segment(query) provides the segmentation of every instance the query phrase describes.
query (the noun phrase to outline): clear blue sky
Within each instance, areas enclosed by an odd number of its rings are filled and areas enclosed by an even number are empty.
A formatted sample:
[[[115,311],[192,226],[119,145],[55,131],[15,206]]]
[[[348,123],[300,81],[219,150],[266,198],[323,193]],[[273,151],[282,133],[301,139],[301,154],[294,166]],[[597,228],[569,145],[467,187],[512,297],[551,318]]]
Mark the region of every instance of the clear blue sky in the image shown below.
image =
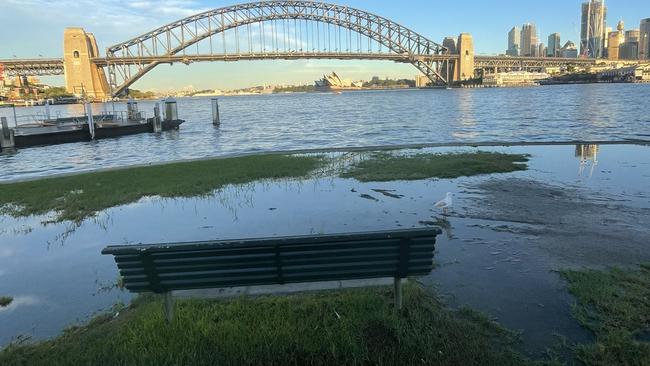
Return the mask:
[[[0,24],[4,25],[0,37],[0,58],[23,57],[58,57],[62,56],[62,36],[66,26],[80,26],[97,36],[100,50],[186,16],[202,11],[243,2],[243,0],[0,0]],[[354,0],[329,0],[335,3],[359,8],[388,18],[404,25],[435,41],[440,41],[446,36],[456,36],[462,32],[470,32],[474,37],[477,54],[502,54],[507,46],[507,33],[512,26],[532,21],[537,24],[541,39],[545,44],[549,33],[560,32],[563,43],[570,39],[577,43],[580,24],[580,0],[501,0],[497,1],[475,0],[402,0],[398,1]],[[232,88],[263,84],[308,82],[327,72],[335,70],[352,79],[368,78],[373,75],[412,78],[417,72],[409,65],[400,65],[382,61],[305,61],[272,61],[194,64],[188,67],[184,65],[160,66],[133,87],[143,89],[156,89],[179,88],[190,85],[197,89],[210,88]],[[620,18],[626,22],[626,29],[638,28],[641,18],[650,18],[650,0],[608,0],[608,25],[614,27]],[[62,83],[61,78],[53,78],[52,83]]]

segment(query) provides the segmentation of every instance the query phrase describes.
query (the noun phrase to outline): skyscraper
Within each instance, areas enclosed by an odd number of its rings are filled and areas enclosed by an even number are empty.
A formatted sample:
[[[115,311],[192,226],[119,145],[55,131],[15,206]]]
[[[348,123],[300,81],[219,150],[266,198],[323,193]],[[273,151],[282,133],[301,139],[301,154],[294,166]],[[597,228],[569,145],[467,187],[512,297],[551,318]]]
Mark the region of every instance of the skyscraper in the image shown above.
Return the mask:
[[[631,30],[625,31],[625,42],[639,42],[640,40],[640,30],[638,29],[633,29]]]
[[[508,34],[508,48],[506,54],[510,56],[519,56],[520,50],[521,33],[518,27],[513,27]]]
[[[520,56],[526,56],[531,57],[538,53],[538,41],[536,28],[535,24],[527,23],[522,26],[521,37]]]
[[[619,60],[634,60],[638,59],[639,55],[640,42],[640,30],[636,29],[625,31],[625,42],[619,46]]]
[[[587,57],[595,58],[599,58],[603,57],[605,49],[606,31],[606,27],[607,9],[603,0],[590,0],[582,4],[582,18],[581,37],[580,54]]]
[[[550,57],[559,57],[560,55],[560,50],[562,46],[561,44],[560,35],[559,33],[554,33],[550,35],[549,34],[548,41],[547,56]]]
[[[609,60],[620,60],[620,46],[625,42],[624,29],[624,22],[621,20],[618,24],[617,31],[612,31],[608,33],[607,56]]]
[[[646,18],[641,20],[640,26],[639,45],[639,59],[644,60],[650,59],[650,18]]]

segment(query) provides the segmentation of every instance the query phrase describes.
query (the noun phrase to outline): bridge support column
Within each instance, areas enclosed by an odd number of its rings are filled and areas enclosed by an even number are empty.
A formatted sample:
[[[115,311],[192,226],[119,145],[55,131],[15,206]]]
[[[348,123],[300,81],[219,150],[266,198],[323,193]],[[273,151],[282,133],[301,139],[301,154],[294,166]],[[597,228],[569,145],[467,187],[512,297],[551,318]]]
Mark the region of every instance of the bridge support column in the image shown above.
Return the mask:
[[[220,113],[219,109],[218,98],[215,98],[211,99],[213,125],[218,126],[220,125]]]
[[[97,44],[93,33],[87,33],[81,28],[66,28],[64,35],[64,67],[66,90],[74,95],[92,100],[106,100],[110,98],[110,89],[103,69],[92,62],[92,58],[98,57],[99,55]]]
[[[461,33],[458,38],[457,48],[460,56],[458,64],[455,71],[455,81],[461,81],[475,78],[474,77],[474,68],[475,64],[474,59],[475,56],[472,36],[468,33]]]
[[[167,98],[165,101],[165,121],[173,121],[178,120],[178,112],[176,100],[172,98]]]
[[[156,102],[154,109],[154,116],[152,122],[153,127],[153,131],[154,133],[158,133],[162,132],[162,120],[160,110],[160,104]]]
[[[0,133],[0,149],[11,149],[15,148],[14,131],[8,127],[8,123],[6,117],[2,117],[0,118],[2,129],[2,133]]]

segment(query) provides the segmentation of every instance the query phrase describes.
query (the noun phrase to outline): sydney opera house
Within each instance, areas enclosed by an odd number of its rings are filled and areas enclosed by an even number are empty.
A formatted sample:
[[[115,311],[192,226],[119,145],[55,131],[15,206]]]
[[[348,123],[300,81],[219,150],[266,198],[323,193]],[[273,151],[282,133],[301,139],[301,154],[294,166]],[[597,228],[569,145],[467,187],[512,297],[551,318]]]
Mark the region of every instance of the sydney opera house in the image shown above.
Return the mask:
[[[333,72],[328,75],[324,75],[322,79],[315,81],[316,90],[321,91],[344,90],[351,90],[360,89],[364,86],[362,82],[354,82],[348,79],[342,79],[339,75]]]

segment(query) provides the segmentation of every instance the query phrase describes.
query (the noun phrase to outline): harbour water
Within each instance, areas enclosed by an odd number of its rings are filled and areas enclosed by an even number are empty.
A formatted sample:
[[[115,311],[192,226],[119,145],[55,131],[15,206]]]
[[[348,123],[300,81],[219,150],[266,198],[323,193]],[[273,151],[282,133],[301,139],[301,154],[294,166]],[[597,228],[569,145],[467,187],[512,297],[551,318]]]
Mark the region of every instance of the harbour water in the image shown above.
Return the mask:
[[[264,181],[241,186],[228,186],[205,197],[169,199],[149,197],[128,205],[111,208],[77,225],[69,222],[51,223],[50,215],[18,218],[0,214],[0,295],[15,298],[9,306],[0,309],[0,347],[29,338],[37,340],[53,337],[72,324],[79,324],[119,302],[127,303],[133,296],[115,287],[119,275],[113,259],[99,253],[108,244],[147,243],[344,232],[415,227],[437,223],[445,228],[434,257],[439,267],[420,282],[434,286],[450,305],[467,305],[490,315],[509,328],[522,331],[523,347],[528,353],[539,354],[557,340],[553,334],[562,334],[572,341],[588,341],[590,337],[571,316],[571,299],[556,270],[564,268],[623,266],[650,260],[650,147],[642,145],[593,145],[486,147],[481,150],[532,154],[528,171],[448,180],[431,179],[409,182],[364,183],[331,175],[296,180]],[[5,181],[109,167],[252,152],[320,148],[424,143],[541,142],[584,140],[629,141],[650,140],[649,85],[624,84],[567,86],[516,89],[424,90],[224,97],[220,98],[222,126],[216,128],[211,124],[209,98],[178,99],[180,118],[188,120],[179,131],[131,136],[117,139],[25,149],[0,156],[0,180]],[[454,192],[458,198],[451,216],[442,218],[432,205],[448,192]],[[51,112],[66,115],[82,114],[81,106],[55,106]],[[476,147],[426,149],[433,152],[476,151]],[[43,112],[39,107],[17,109],[19,115]],[[401,198],[382,196],[377,190],[394,190]],[[140,102],[140,110],[153,111],[153,102]],[[544,196],[553,206],[537,205]],[[95,111],[113,107],[97,105]],[[359,194],[373,195],[372,201]]]
[[[337,147],[390,145],[420,143],[487,142],[607,141],[650,140],[650,116],[647,112],[650,101],[650,84],[594,84],[503,89],[409,90],[354,92],[339,94],[289,94],[221,97],[220,101],[222,125],[216,129],[211,122],[211,107],[209,98],[182,98],[178,100],[179,117],[186,120],[179,131],[166,132],[160,135],[146,134],[99,141],[24,149],[15,154],[0,154],[0,181],[4,181],[101,168],[253,152]],[[52,115],[83,115],[82,105],[52,106]],[[17,108],[19,117],[44,113],[44,107]],[[141,101],[138,108],[151,116],[154,102]],[[107,104],[93,106],[94,111],[112,110],[113,105]],[[126,110],[125,103],[115,103],[116,110]],[[13,119],[8,109],[1,109],[0,113]]]

